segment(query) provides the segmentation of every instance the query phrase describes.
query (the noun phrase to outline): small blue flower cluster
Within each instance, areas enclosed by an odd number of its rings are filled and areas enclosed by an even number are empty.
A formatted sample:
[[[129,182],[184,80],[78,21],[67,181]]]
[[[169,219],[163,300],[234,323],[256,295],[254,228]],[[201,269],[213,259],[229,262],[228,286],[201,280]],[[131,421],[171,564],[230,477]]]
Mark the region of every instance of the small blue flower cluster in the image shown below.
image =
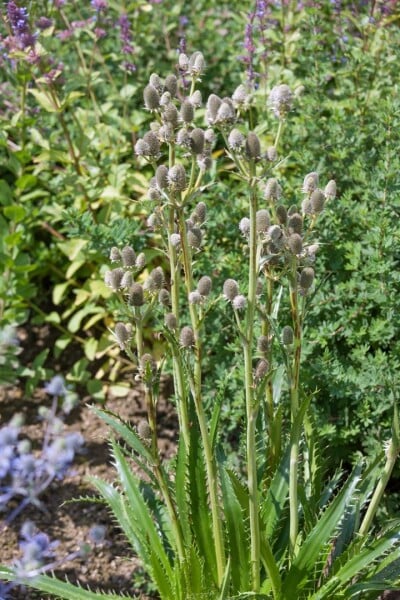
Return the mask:
[[[19,438],[23,421],[22,415],[15,415],[10,423],[0,428],[0,511],[5,512],[10,502],[16,499],[21,500],[7,517],[3,526],[11,522],[27,505],[32,504],[41,507],[40,496],[55,479],[63,479],[74,460],[75,453],[82,448],[84,440],[80,433],[63,434],[63,413],[68,412],[64,409],[57,415],[58,398],[66,393],[64,382],[60,376],[56,376],[44,389],[54,397],[51,409],[42,407],[40,414],[45,424],[44,439],[40,453],[32,451],[31,440]]]
[[[22,556],[13,564],[14,574],[14,578],[12,582],[6,583],[0,583],[0,600],[8,600],[10,591],[17,586],[24,585],[27,579],[31,579],[39,575],[53,570],[63,564],[76,558],[85,558],[91,550],[91,546],[102,545],[104,544],[106,529],[103,525],[94,525],[90,530],[88,534],[89,543],[84,543],[75,551],[63,557],[57,558],[54,550],[59,544],[59,540],[51,541],[48,535],[38,530],[32,521],[26,521],[22,526],[20,532],[21,539],[19,546]]]

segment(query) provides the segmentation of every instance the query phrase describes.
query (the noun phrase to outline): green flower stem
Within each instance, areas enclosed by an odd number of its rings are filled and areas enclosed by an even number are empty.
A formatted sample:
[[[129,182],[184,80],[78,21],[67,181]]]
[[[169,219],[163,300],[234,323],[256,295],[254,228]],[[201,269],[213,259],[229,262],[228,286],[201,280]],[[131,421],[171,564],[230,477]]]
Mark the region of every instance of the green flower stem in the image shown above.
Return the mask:
[[[292,270],[290,280],[290,298],[293,328],[294,334],[294,353],[291,371],[289,375],[290,385],[291,418],[292,426],[295,420],[299,407],[299,381],[301,352],[302,330],[302,320],[299,305],[297,282],[297,261],[293,258],[292,265]],[[301,427],[292,432],[290,459],[289,488],[290,524],[290,530],[289,534],[290,542],[290,555],[292,559],[295,554],[298,531],[298,473],[299,451]]]
[[[148,421],[151,432],[151,452],[153,460],[153,470],[168,511],[180,560],[183,561],[185,557],[183,535],[174,503],[173,503],[164,470],[163,470],[159,453],[158,446],[156,415],[156,402],[152,385],[144,381],[145,391],[145,403],[148,417]],[[139,307],[135,307],[135,320],[136,324],[135,339],[138,357],[138,363],[143,355],[144,346],[143,342],[142,319],[141,312]]]
[[[278,147],[280,139],[282,135],[284,126],[284,119],[280,118],[279,121],[278,128],[275,139],[274,144],[274,146],[278,152]]]
[[[254,181],[255,167],[254,162],[250,168],[250,208],[249,212],[250,220],[250,234],[249,245],[250,249],[249,266],[248,302],[246,316],[245,338],[243,342],[245,377],[246,415],[246,447],[247,469],[247,481],[249,496],[249,509],[251,546],[252,591],[258,593],[260,589],[260,542],[258,489],[256,455],[256,422],[258,411],[258,404],[255,399],[252,360],[252,354],[254,334],[254,324],[257,278],[257,237],[256,224],[257,200],[256,185]]]
[[[392,435],[386,454],[386,462],[381,476],[377,484],[371,499],[370,503],[359,530],[359,535],[363,537],[367,534],[378,509],[385,490],[390,478],[400,452],[400,444],[397,433],[398,429],[398,423],[397,410],[395,410],[395,414]]]
[[[192,392],[204,450],[213,526],[213,532],[215,547],[217,568],[218,584],[221,585],[223,580],[226,564],[225,551],[218,499],[218,484],[216,464],[212,449],[209,431],[207,426],[207,422],[203,406],[201,384],[202,380],[201,363],[202,348],[199,321],[195,305],[189,303],[190,318],[195,340],[194,351],[194,362],[193,385]],[[183,210],[178,208],[179,228],[180,230],[186,289],[188,295],[194,288],[191,256],[191,252],[187,242],[186,231],[186,225]]]

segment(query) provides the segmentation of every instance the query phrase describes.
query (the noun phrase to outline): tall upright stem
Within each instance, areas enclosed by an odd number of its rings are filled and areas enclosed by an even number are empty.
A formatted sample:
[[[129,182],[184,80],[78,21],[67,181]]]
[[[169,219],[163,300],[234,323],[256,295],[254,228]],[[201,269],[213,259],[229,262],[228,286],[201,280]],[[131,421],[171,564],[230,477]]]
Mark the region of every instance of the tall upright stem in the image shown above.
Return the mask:
[[[254,181],[255,165],[251,163],[250,174],[250,230],[249,243],[250,247],[249,266],[249,277],[245,334],[243,341],[245,376],[246,420],[247,481],[249,496],[249,507],[251,550],[252,590],[257,593],[260,589],[260,542],[258,489],[256,455],[256,422],[258,411],[258,404],[255,398],[252,362],[252,354],[254,334],[254,323],[257,277],[257,232],[256,227],[257,195]]]

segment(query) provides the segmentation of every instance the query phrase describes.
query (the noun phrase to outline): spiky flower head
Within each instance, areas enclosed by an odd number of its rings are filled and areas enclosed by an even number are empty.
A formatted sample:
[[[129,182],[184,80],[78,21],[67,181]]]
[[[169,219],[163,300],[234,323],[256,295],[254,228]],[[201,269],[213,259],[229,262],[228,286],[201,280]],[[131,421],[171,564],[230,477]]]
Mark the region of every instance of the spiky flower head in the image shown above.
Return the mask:
[[[194,210],[195,220],[197,222],[201,224],[203,224],[206,218],[207,212],[206,205],[205,203],[201,201],[196,206]]]
[[[195,90],[193,94],[189,97],[189,100],[194,107],[195,108],[200,108],[202,105],[202,98],[200,90]]]
[[[221,105],[222,101],[216,94],[211,94],[207,100],[206,109],[206,117],[207,121],[210,125],[214,124],[217,116],[218,110]]]
[[[117,268],[112,270],[105,273],[105,284],[109,287],[111,287],[114,291],[118,291],[120,289],[121,285],[121,281],[124,274],[124,270],[121,268]]]
[[[182,71],[184,73],[188,70],[189,66],[189,60],[188,56],[184,53],[183,52],[179,54],[178,60],[178,64],[180,71]]]
[[[246,139],[245,146],[245,150],[246,154],[249,159],[256,160],[260,158],[261,152],[261,146],[260,141],[257,135],[253,132],[249,132]]]
[[[136,259],[135,264],[136,269],[140,270],[144,268],[146,264],[146,258],[144,253],[142,252],[138,254]]]
[[[157,92],[161,93],[163,89],[163,84],[161,79],[158,74],[154,73],[153,72],[150,76],[149,80],[149,84],[153,86],[157,91]]]
[[[140,420],[137,426],[137,432],[140,438],[141,438],[146,441],[150,440],[152,436],[150,427],[147,421],[143,419],[141,420]]]
[[[281,197],[282,191],[277,179],[275,178],[269,178],[264,189],[264,198],[270,201],[275,201],[279,199]]]
[[[201,303],[202,299],[202,297],[198,290],[193,290],[195,291],[190,292],[188,297],[189,303],[193,305],[197,305]]]
[[[242,84],[240,84],[235,90],[233,94],[232,95],[232,100],[235,106],[237,107],[241,107],[249,103],[249,96],[247,92],[246,87]]]
[[[130,287],[133,283],[133,279],[132,274],[130,271],[126,271],[123,276],[121,282],[120,287],[124,289],[130,288]]]
[[[191,139],[189,130],[186,127],[182,127],[177,133],[176,139],[176,143],[180,146],[189,150],[191,149]]]
[[[168,168],[164,165],[159,165],[156,170],[155,176],[157,185],[160,190],[165,190],[168,186]]]
[[[299,282],[300,286],[303,290],[308,290],[312,286],[314,279],[315,275],[314,270],[312,267],[305,267],[302,271],[301,270]]]
[[[129,292],[128,301],[130,305],[138,307],[142,306],[144,303],[144,292],[143,287],[141,284],[137,283],[133,283],[129,289]]]
[[[168,170],[168,179],[169,185],[172,190],[180,192],[185,190],[187,186],[186,179],[186,173],[184,168],[182,164],[177,164],[173,166]]]
[[[269,97],[269,103],[275,115],[279,118],[284,117],[289,111],[292,105],[293,97],[292,93],[289,87],[285,83],[280,85],[276,86],[271,90]]]
[[[294,338],[294,334],[293,330],[291,326],[288,325],[283,327],[281,336],[282,340],[282,342],[285,346],[289,346],[293,344]]]
[[[283,238],[283,233],[281,228],[277,225],[271,225],[268,230],[268,234],[272,242],[276,244],[280,244]]]
[[[184,100],[181,106],[180,112],[180,116],[181,120],[185,123],[190,123],[193,121],[194,115],[194,108],[192,104],[189,100]]]
[[[245,296],[241,294],[239,294],[234,297],[232,301],[232,305],[235,310],[243,310],[245,309],[247,304],[247,300]]]
[[[280,224],[285,225],[286,225],[288,217],[286,208],[282,205],[278,205],[276,208],[276,215]]]
[[[270,225],[270,221],[269,214],[268,210],[264,209],[261,209],[257,211],[256,216],[256,229],[258,233],[262,233],[267,231]]]
[[[148,145],[149,151],[149,156],[157,158],[159,156],[160,152],[160,144],[157,135],[152,131],[150,131],[145,133],[143,137],[143,141]]]
[[[268,362],[264,359],[260,359],[257,364],[255,369],[254,376],[255,381],[259,382],[260,381],[265,377],[268,372],[269,368],[269,366]]]
[[[156,110],[160,108],[160,97],[158,91],[153,85],[149,84],[145,88],[143,94],[145,106],[148,110],[152,111]]]
[[[336,197],[337,192],[337,188],[335,180],[330,180],[326,186],[324,190],[325,195],[328,200],[333,199]]]
[[[193,248],[198,249],[201,247],[202,239],[202,233],[200,229],[196,227],[192,227],[191,229],[188,229],[187,234],[187,241],[189,245]]]
[[[224,282],[223,287],[223,294],[226,299],[230,301],[232,301],[239,293],[239,287],[237,281],[233,279],[228,279]]]
[[[211,128],[207,128],[204,133],[205,139],[205,144],[209,147],[211,148],[214,145],[216,138],[215,132]]]
[[[170,103],[165,108],[162,113],[162,119],[164,123],[169,123],[174,129],[178,124],[179,118],[179,114],[177,109],[174,104]]]
[[[257,343],[257,349],[262,353],[264,353],[268,351],[269,347],[269,340],[267,336],[263,335],[262,335],[258,338]]]
[[[225,125],[233,124],[236,120],[236,112],[232,102],[229,98],[224,98],[221,103],[218,109],[216,117],[214,122],[218,124]]]
[[[204,131],[200,128],[194,128],[190,134],[190,147],[193,153],[197,155],[202,154],[204,147]]]
[[[111,262],[119,262],[121,259],[121,255],[119,249],[116,247],[112,247],[110,251],[110,258]]]
[[[172,233],[170,237],[170,241],[173,247],[174,246],[176,249],[181,243],[181,238],[180,234],[176,233]]]
[[[277,150],[275,146],[269,146],[266,151],[266,157],[270,162],[274,162],[276,161],[278,157]]]
[[[131,327],[123,323],[120,322],[115,325],[114,335],[122,351],[126,348],[131,338]]]
[[[312,192],[310,199],[311,210],[313,214],[318,214],[322,212],[325,204],[325,196],[323,192],[318,188]]]
[[[168,290],[166,289],[161,289],[159,292],[158,296],[158,300],[161,305],[166,307],[170,306],[171,302],[170,301],[170,294]]]
[[[160,290],[163,286],[165,282],[165,276],[162,267],[157,267],[151,271],[150,276],[150,277],[154,283],[155,289]]]
[[[307,194],[311,194],[315,189],[317,189],[319,182],[319,176],[317,172],[311,172],[305,176],[303,183],[302,191]]]
[[[131,246],[126,246],[121,250],[122,262],[124,267],[133,267],[135,264],[136,259],[136,255],[135,252]]]
[[[205,62],[204,57],[202,53],[197,51],[190,56],[189,61],[188,67],[189,73],[192,77],[197,77],[204,71],[205,67]]]
[[[247,237],[249,235],[250,231],[250,219],[247,217],[243,217],[240,222],[239,224],[239,228],[242,234]]]
[[[201,296],[207,296],[210,294],[212,287],[212,281],[210,277],[205,275],[206,276],[202,276],[198,282],[197,289]]]
[[[170,93],[171,97],[175,97],[177,92],[178,87],[178,83],[177,78],[174,74],[169,74],[165,79],[164,86],[166,90]]]
[[[301,235],[298,234],[298,233],[294,233],[289,236],[288,241],[288,246],[291,252],[296,255],[300,255],[302,252],[302,248],[303,248]]]
[[[245,144],[245,136],[237,129],[233,129],[230,133],[228,137],[228,147],[234,151],[239,151],[243,149]]]
[[[177,327],[177,321],[176,316],[172,313],[167,313],[165,316],[165,324],[168,329],[175,330]]]
[[[181,331],[179,337],[180,345],[184,348],[189,348],[193,346],[195,342],[194,334],[192,328],[188,326],[184,326]]]
[[[296,233],[300,234],[302,233],[303,225],[303,220],[302,216],[298,213],[294,213],[288,217],[287,225],[289,233]]]

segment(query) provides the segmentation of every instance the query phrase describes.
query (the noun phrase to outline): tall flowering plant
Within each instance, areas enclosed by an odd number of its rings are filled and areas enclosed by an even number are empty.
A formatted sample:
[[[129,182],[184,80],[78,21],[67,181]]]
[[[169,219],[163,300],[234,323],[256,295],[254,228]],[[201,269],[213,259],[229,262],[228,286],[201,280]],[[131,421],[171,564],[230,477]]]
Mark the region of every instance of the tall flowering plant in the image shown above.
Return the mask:
[[[135,143],[138,159],[155,170],[146,197],[152,209],[147,222],[165,258],[163,265],[147,270],[145,253],[137,254],[133,246],[113,247],[109,257],[114,264],[105,272],[105,281],[120,301],[120,314],[113,330],[116,342],[137,367],[137,378],[143,385],[147,417],[134,428],[107,410],[96,410],[119,438],[110,441],[118,486],[94,477],[91,481],[112,511],[162,600],[197,598],[223,599],[248,598],[283,600],[377,597],[382,590],[400,585],[395,567],[400,557],[400,523],[389,524],[379,534],[371,527],[400,449],[398,410],[394,407],[392,438],[374,464],[366,465],[361,460],[350,474],[326,475],[310,398],[302,390],[301,366],[307,311],[318,276],[316,230],[325,210],[335,210],[336,181],[321,182],[317,171],[306,174],[296,202],[285,197],[283,182],[279,178],[284,132],[294,99],[290,88],[283,83],[270,89],[269,104],[277,123],[273,143],[265,147],[257,132],[256,114],[245,87],[239,86],[229,98],[211,94],[205,104],[206,128],[200,126],[197,115],[203,102],[198,86],[205,65],[202,53],[179,54],[179,76],[153,74],[144,90],[144,105],[154,118],[149,131]],[[203,368],[212,308],[229,315],[240,352],[243,377],[243,400],[246,418],[242,452],[235,468],[223,452],[220,413],[229,398],[219,393],[211,405],[204,394],[206,379],[215,375]],[[221,142],[228,164],[227,170],[245,197],[248,213],[237,225],[243,242],[236,273],[216,287],[214,274],[199,270],[201,252],[207,252],[207,204],[205,191],[213,187],[212,171],[214,156],[221,154]],[[175,403],[179,426],[176,456],[168,462],[159,449],[156,407],[160,396],[160,378],[166,362],[172,365]],[[24,583],[66,599],[112,598],[116,596],[86,591],[42,574]],[[157,361],[146,341],[145,330],[150,324],[164,343],[164,358]],[[14,577],[13,569],[2,567],[0,575],[5,580]]]

